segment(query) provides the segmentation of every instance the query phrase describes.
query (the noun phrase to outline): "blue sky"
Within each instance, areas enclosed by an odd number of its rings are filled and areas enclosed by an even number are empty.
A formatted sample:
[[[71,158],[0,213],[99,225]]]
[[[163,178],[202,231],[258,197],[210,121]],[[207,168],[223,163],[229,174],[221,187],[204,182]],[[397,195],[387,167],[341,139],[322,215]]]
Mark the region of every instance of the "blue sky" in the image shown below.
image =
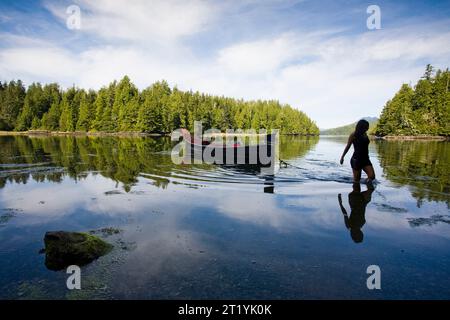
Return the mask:
[[[276,99],[306,112],[323,128],[350,123],[362,117],[379,115],[384,104],[398,90],[402,83],[414,84],[421,75],[428,62],[441,69],[450,66],[450,1],[368,1],[258,0],[222,1],[178,0],[134,0],[10,1],[0,1],[0,80],[21,79],[28,85],[34,81],[59,83],[66,87],[74,84],[80,87],[96,89],[127,74],[139,88],[144,88],[155,81],[163,79],[185,91],[191,89],[209,93],[247,99]],[[367,7],[374,4],[381,8],[381,30],[370,30],[366,27]],[[81,11],[81,27],[78,31],[66,28],[67,6],[77,4]]]

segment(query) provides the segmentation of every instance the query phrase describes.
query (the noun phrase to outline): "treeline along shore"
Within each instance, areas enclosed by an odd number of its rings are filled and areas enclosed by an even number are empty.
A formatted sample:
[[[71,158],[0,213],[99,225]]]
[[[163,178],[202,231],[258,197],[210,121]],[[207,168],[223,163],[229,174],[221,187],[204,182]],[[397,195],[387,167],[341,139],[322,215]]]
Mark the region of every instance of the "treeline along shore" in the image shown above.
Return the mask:
[[[74,86],[64,90],[56,83],[47,84],[33,83],[26,88],[20,80],[0,83],[0,135],[13,134],[46,135],[98,135],[102,136],[157,135],[166,135],[178,128],[187,128],[193,131],[194,121],[202,121],[203,129],[215,128],[224,131],[228,129],[280,129],[281,134],[290,135],[319,135],[319,130],[315,123],[305,113],[286,104],[281,104],[277,101],[248,101],[170,88],[166,81],[157,82],[140,92],[126,75],[119,82],[115,81],[97,91],[81,89]],[[383,109],[378,122],[370,133],[383,139],[422,140],[438,139],[447,141],[450,136],[450,70],[435,70],[431,65],[427,65],[425,73],[415,86],[404,84],[391,100],[387,102]]]
[[[385,140],[398,140],[403,141],[408,140],[429,141],[429,140],[446,141],[450,141],[450,136],[443,136],[423,135],[408,136],[398,135],[386,135],[388,136],[378,137]]]
[[[268,129],[280,129],[282,134],[319,135],[319,130],[315,123],[303,112],[277,101],[248,101],[220,96],[216,96],[190,91],[182,91],[176,88],[171,88],[166,81],[157,82],[141,91],[126,76],[118,82],[114,81],[97,91],[81,89],[74,86],[64,90],[56,83],[47,84],[33,83],[26,88],[20,80],[0,83],[0,131],[23,132],[23,134],[76,134],[113,135],[142,134],[167,134],[178,128],[187,128],[193,131],[194,121],[202,121],[203,129],[215,128],[224,131],[228,129]]]
[[[167,133],[151,133],[132,131],[114,132],[92,131],[60,131],[38,130],[29,130],[25,131],[0,131],[0,136],[91,136],[100,137],[104,136],[113,137],[115,136],[120,137],[146,137],[144,136],[156,137],[170,135]]]
[[[404,84],[391,100],[388,101],[384,107],[379,120],[374,131],[377,136],[385,137],[388,139],[428,139],[440,136],[447,140],[450,135],[450,73],[447,67],[446,71],[439,70],[435,71],[431,65],[427,65],[425,73],[415,86]]]

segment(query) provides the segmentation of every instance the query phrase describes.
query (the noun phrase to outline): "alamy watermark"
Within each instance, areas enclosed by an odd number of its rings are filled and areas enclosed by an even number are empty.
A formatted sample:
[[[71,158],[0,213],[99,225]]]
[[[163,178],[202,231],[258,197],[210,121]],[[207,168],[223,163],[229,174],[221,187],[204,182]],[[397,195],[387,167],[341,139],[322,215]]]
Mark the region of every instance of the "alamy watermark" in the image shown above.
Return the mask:
[[[79,266],[75,265],[71,265],[67,267],[66,273],[71,275],[67,278],[66,284],[67,288],[67,289],[72,290],[76,289],[79,290],[81,289],[81,270]]]
[[[68,16],[66,20],[66,27],[71,30],[77,30],[81,29],[81,10],[79,6],[77,5],[71,5],[66,9],[66,13]]]
[[[373,290],[375,289],[380,290],[381,288],[381,270],[379,266],[377,265],[371,265],[367,267],[366,273],[370,275],[367,279],[366,284],[366,285],[369,290]]]
[[[370,14],[366,21],[366,25],[369,30],[376,30],[381,29],[381,10],[379,6],[377,5],[369,5],[366,10],[367,14]]]

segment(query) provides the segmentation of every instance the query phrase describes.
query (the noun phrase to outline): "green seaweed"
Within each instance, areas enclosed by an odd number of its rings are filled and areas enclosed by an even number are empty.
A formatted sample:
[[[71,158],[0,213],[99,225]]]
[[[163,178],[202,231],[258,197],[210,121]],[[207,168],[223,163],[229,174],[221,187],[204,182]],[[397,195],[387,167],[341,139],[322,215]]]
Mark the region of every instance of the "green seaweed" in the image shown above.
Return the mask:
[[[107,254],[112,250],[113,246],[98,237],[88,233],[56,231],[57,232],[47,232],[44,239],[45,245],[46,260],[45,263],[48,269],[53,270],[61,270],[70,265],[74,265],[83,266],[102,256]]]

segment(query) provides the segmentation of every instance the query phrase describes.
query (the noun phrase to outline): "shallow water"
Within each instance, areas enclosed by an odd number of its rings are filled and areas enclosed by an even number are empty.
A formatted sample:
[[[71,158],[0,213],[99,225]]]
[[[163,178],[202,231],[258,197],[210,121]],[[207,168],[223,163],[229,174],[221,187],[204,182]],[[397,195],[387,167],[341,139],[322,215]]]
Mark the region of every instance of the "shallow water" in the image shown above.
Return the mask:
[[[446,142],[400,141],[372,141],[369,152],[377,175],[376,189],[371,193],[364,184],[359,191],[352,183],[348,154],[344,167],[338,163],[346,138],[334,137],[313,138],[281,137],[280,157],[294,166],[283,167],[270,179],[254,172],[209,165],[173,165],[170,158],[171,142],[166,138],[18,137],[0,137],[0,299],[56,298],[61,299],[179,298],[284,299],[338,298],[387,299],[409,298],[450,299],[450,144]],[[56,230],[83,231],[96,230],[105,227],[119,228],[121,232],[104,238],[116,247],[111,253],[82,268],[82,290],[66,290],[67,273],[47,270],[44,263],[45,254],[39,254],[45,232]],[[381,290],[367,290],[368,265],[378,265],[381,270]],[[346,223],[338,200],[339,194],[350,218]]]

